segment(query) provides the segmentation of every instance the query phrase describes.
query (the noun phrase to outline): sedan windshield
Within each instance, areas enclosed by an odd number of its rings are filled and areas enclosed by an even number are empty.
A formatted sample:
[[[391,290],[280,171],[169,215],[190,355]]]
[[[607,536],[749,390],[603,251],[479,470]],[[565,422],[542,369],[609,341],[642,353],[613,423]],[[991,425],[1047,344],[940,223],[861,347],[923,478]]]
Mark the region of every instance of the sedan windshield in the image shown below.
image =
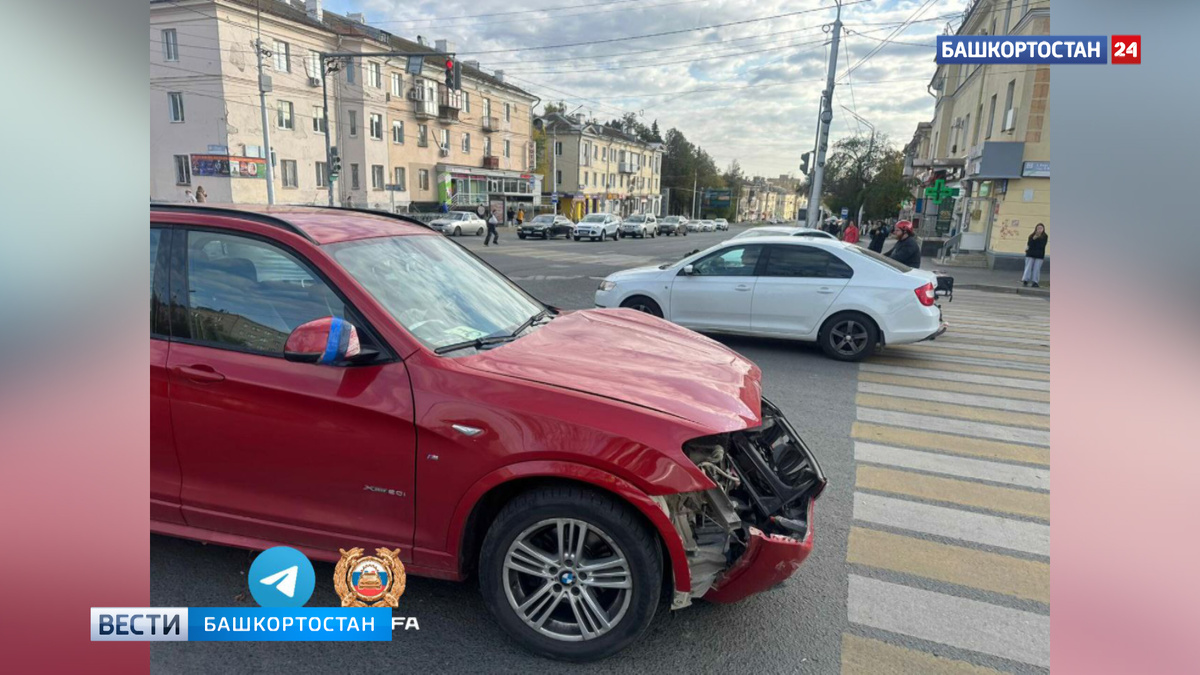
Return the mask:
[[[590,214],[584,218],[581,222],[589,223],[596,222],[603,222],[606,220],[607,216],[600,214]]]
[[[555,219],[554,216],[546,215],[541,215],[534,218],[531,222],[537,224],[544,224],[548,225],[554,222]]]
[[[635,223],[642,222],[645,220],[644,216],[637,215],[631,216],[626,219],[627,222]]]
[[[486,337],[507,336],[545,307],[455,243],[439,237],[415,235],[364,239],[329,245],[326,249],[341,266],[379,302],[400,325],[431,349]]]

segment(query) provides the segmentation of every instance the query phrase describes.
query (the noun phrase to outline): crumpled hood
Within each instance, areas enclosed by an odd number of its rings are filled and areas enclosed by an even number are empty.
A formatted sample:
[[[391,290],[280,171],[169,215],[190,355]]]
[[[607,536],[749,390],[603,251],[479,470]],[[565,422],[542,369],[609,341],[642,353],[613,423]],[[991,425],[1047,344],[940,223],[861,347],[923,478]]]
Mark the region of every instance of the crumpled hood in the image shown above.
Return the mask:
[[[511,343],[458,360],[459,365],[622,401],[688,420],[718,433],[759,425],[761,418],[761,370],[753,363],[711,339],[661,319],[629,309],[599,309],[566,313]]]

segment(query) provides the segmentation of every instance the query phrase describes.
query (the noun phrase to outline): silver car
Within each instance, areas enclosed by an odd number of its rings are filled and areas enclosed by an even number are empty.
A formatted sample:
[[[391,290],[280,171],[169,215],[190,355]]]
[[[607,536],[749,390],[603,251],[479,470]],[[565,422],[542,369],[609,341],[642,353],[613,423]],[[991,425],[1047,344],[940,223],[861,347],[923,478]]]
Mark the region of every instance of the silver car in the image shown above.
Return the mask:
[[[644,238],[648,236],[652,238],[656,236],[657,232],[657,217],[651,214],[636,214],[628,216],[622,223],[620,233],[622,237],[631,237]]]
[[[430,227],[436,231],[453,236],[461,236],[465,233],[477,236],[482,236],[486,230],[486,222],[473,213],[465,212],[449,212],[430,222]]]
[[[618,239],[621,221],[616,215],[602,213],[593,213],[584,217],[574,228],[573,238],[576,242],[583,238],[587,238],[593,241],[602,241],[607,237]]]

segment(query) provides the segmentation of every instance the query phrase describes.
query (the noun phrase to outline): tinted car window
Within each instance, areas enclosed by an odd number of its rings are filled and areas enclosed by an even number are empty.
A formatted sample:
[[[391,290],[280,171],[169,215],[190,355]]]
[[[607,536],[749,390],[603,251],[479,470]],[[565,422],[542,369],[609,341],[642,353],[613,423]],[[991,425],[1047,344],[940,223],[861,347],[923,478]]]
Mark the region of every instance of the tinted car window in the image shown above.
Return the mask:
[[[855,246],[848,249],[859,255],[861,255],[877,262],[888,266],[902,273],[905,273],[914,269],[891,258],[882,255],[873,251]]]
[[[693,264],[693,273],[700,276],[753,276],[762,249],[762,245],[747,245],[728,248],[715,252]]]
[[[189,294],[188,320],[192,339],[249,351],[282,354],[287,337],[297,326],[315,319],[330,316],[345,318],[344,305],[334,293],[302,263],[289,253],[273,245],[254,239],[227,234],[194,231],[188,234],[187,275]]]
[[[772,246],[763,276],[784,277],[828,278],[850,278],[853,273],[851,268],[831,253],[814,247],[806,246]]]
[[[150,312],[151,334],[164,337],[169,333],[169,317],[167,313],[168,281],[168,247],[169,235],[161,228],[152,228],[150,232],[150,269],[151,303]]]

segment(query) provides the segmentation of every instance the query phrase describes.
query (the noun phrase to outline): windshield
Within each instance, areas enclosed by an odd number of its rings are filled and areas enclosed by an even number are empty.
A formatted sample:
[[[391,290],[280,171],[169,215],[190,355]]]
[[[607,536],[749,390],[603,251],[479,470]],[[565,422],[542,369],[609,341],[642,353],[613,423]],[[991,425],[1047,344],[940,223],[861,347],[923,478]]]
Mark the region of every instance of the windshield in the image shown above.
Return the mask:
[[[670,223],[672,224],[677,223],[680,221],[679,217],[672,216],[664,219],[663,223]]]
[[[532,223],[543,224],[550,224],[554,222],[554,216],[548,215],[540,215],[533,219]]]
[[[482,337],[507,335],[545,307],[458,245],[440,237],[415,235],[364,239],[328,245],[326,249],[341,266],[381,304],[398,323],[425,345],[432,349]]]
[[[764,228],[747,230],[738,235],[736,238],[747,238],[765,236],[780,236],[786,233],[776,230],[768,230]]]
[[[857,246],[848,246],[846,249],[886,265],[902,273],[905,273],[912,270],[912,268],[891,258],[886,257],[876,252],[861,248]]]
[[[633,215],[635,216],[630,216],[625,220],[632,223],[643,222],[645,219],[645,217],[640,215]]]
[[[589,223],[596,222],[604,222],[607,216],[600,214],[592,214],[585,217],[581,222]]]

